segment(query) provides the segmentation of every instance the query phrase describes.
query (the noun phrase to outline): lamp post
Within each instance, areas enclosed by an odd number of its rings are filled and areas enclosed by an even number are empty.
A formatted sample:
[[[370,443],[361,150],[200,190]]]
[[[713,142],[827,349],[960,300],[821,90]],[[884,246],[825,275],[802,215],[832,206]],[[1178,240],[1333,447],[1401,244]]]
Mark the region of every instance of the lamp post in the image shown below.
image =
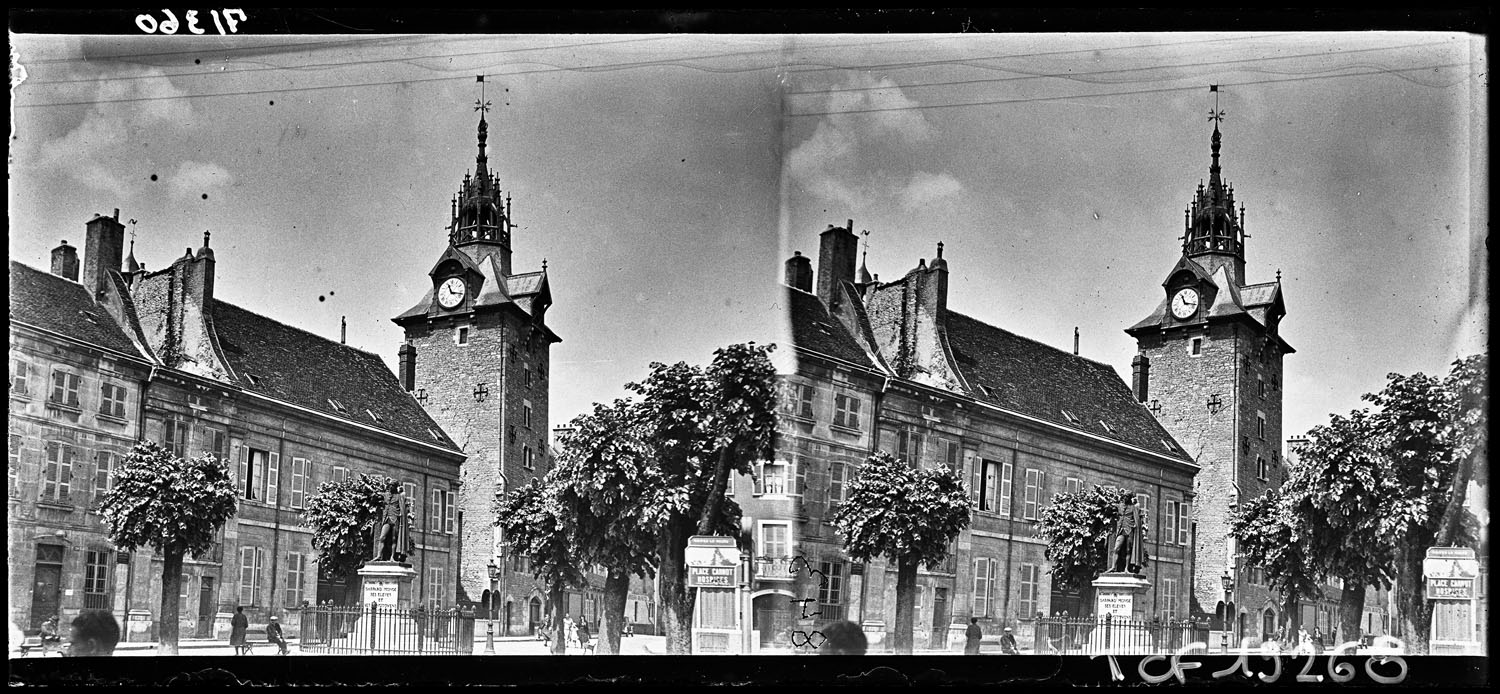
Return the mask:
[[[1225,593],[1221,639],[1222,648],[1226,653],[1229,647],[1230,635],[1232,628],[1231,602],[1234,584],[1234,579],[1227,568],[1221,578],[1221,582]]]
[[[486,603],[486,611],[487,623],[486,634],[487,638],[484,653],[488,655],[495,653],[494,646],[494,634],[493,603],[498,581],[500,574],[500,569],[492,558],[487,566],[490,589]]]

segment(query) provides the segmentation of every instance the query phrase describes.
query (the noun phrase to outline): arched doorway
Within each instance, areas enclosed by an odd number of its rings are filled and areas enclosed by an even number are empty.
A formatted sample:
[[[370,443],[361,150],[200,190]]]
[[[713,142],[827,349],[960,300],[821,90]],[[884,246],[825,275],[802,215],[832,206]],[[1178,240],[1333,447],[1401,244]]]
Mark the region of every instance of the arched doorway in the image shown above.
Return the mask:
[[[1275,637],[1276,627],[1276,614],[1274,610],[1270,608],[1266,608],[1262,614],[1261,636],[1262,640],[1268,640]]]
[[[529,633],[535,636],[537,626],[542,620],[542,605],[541,600],[537,597],[533,596],[529,602]]]
[[[796,624],[791,597],[781,593],[766,593],[752,598],[752,628],[759,632],[759,643],[762,647],[773,646],[790,646],[790,631]]]

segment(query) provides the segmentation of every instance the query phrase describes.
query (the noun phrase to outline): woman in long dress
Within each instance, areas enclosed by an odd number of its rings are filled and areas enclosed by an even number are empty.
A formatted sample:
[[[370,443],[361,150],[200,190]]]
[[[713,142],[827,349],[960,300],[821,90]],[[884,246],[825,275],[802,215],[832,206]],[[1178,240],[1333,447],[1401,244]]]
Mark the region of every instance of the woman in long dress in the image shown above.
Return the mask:
[[[233,616],[231,624],[230,644],[234,649],[235,655],[240,655],[248,652],[248,646],[246,642],[248,627],[248,619],[243,612],[243,606],[237,606],[235,615]]]

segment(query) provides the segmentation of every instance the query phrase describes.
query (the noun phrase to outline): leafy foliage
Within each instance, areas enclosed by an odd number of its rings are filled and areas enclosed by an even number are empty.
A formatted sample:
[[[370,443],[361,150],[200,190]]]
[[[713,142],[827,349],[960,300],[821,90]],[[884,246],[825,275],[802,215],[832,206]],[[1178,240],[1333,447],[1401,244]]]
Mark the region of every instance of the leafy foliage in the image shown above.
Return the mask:
[[[183,558],[186,554],[204,554],[211,548],[219,530],[237,510],[235,490],[226,463],[209,454],[187,459],[177,457],[153,442],[143,440],[133,447],[116,472],[114,487],[102,496],[100,508],[107,534],[116,547],[128,551],[147,546],[153,547],[162,556],[161,597],[159,616],[159,654],[176,655],[179,630],[179,599]]]
[[[1231,516],[1231,533],[1239,540],[1239,549],[1248,564],[1260,567],[1264,571],[1268,585],[1287,596],[1289,606],[1303,598],[1315,598],[1321,595],[1320,581],[1324,576],[1324,570],[1317,558],[1313,530],[1304,524],[1306,519],[1294,512],[1289,499],[1277,492],[1268,491],[1265,495],[1247,500]]]
[[[1037,537],[1046,541],[1045,556],[1052,566],[1051,572],[1056,583],[1078,590],[1084,590],[1090,587],[1093,580],[1111,567],[1110,548],[1111,535],[1119,519],[1119,504],[1133,494],[1125,490],[1094,485],[1092,489],[1054,495],[1052,504],[1044,508],[1034,526]],[[1142,536],[1149,536],[1148,529],[1141,527]]]
[[[148,546],[165,555],[205,554],[211,547],[219,530],[236,511],[237,505],[235,490],[225,462],[210,454],[188,459],[178,458],[154,442],[144,440],[135,445],[116,470],[114,487],[104,494],[100,509],[108,536],[118,548],[129,551]]]
[[[382,518],[384,495],[388,492],[401,490],[399,482],[387,476],[362,473],[342,480],[321,483],[316,492],[308,496],[301,518],[314,530],[312,545],[317,552],[320,570],[332,579],[348,576],[372,555],[374,548],[370,528]],[[408,523],[415,525],[409,510]]]
[[[946,467],[922,470],[881,450],[869,457],[847,488],[847,497],[835,513],[834,524],[844,541],[846,551],[852,559],[863,561],[884,557],[894,560],[906,557],[933,569],[946,559],[949,545],[970,522],[969,494],[959,474]]]

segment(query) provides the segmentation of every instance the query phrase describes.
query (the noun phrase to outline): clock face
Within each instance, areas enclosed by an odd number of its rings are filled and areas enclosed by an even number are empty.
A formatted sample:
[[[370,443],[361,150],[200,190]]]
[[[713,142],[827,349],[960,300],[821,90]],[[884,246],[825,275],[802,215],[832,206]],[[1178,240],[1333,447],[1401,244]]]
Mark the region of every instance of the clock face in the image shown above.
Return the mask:
[[[1189,288],[1184,288],[1175,294],[1171,303],[1172,314],[1179,319],[1185,319],[1195,314],[1199,305],[1199,296],[1196,290]]]
[[[456,276],[447,280],[440,285],[437,298],[440,305],[445,308],[452,308],[458,305],[463,299],[465,292],[465,282]]]

